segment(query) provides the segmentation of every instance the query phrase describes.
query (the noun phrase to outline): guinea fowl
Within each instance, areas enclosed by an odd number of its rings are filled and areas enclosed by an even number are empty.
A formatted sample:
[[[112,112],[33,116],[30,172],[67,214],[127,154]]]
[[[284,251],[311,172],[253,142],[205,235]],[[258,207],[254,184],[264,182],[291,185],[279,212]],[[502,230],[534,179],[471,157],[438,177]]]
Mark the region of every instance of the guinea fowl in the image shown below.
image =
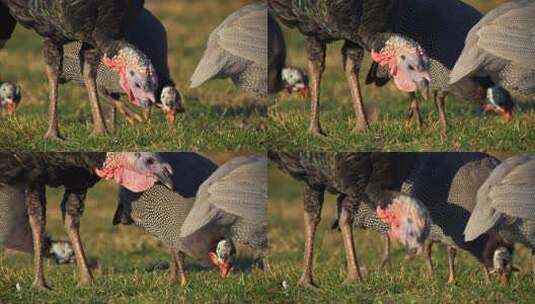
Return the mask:
[[[0,106],[8,115],[12,115],[15,113],[16,109],[19,104],[21,100],[21,90],[19,86],[13,83],[7,82],[0,82]]]
[[[267,19],[268,10],[265,3],[261,2],[242,7],[227,17],[211,34],[208,40],[206,49],[191,78],[191,87],[195,88],[212,79],[219,78],[230,78],[237,88],[262,97],[272,93],[278,88],[269,88],[268,73],[268,52],[271,55],[268,39],[274,38],[281,39],[277,36],[268,35],[268,27],[272,25],[261,21]],[[293,75],[298,75],[298,79],[293,84],[287,83],[294,86],[286,88],[290,91],[300,91],[299,87],[304,86],[301,72],[293,67],[287,70]]]
[[[308,287],[316,287],[313,276],[313,245],[316,228],[320,221],[323,196],[325,191],[344,196],[341,205],[339,225],[341,229],[344,243],[347,266],[347,277],[344,284],[362,280],[353,242],[352,226],[354,221],[353,210],[358,209],[358,204],[367,204],[377,212],[379,219],[390,227],[389,234],[392,238],[397,239],[407,247],[409,254],[421,253],[425,241],[429,233],[431,222],[426,208],[415,199],[406,195],[399,193],[402,183],[410,172],[416,154],[408,153],[344,153],[300,152],[296,153],[270,152],[269,157],[285,171],[297,180],[304,182],[305,238],[304,272],[298,284]]]
[[[25,197],[24,188],[24,184],[8,185],[0,184],[0,247],[27,253],[33,253],[33,243],[30,225],[28,219],[28,217],[24,203]],[[46,235],[42,249],[42,254],[45,258],[49,258],[57,264],[61,264],[68,263],[74,260],[74,253],[69,242],[53,240]]]
[[[448,282],[451,283],[455,281],[455,257],[457,249],[465,250],[481,262],[485,270],[486,277],[488,280],[488,270],[492,268],[492,256],[495,249],[501,246],[506,246],[502,238],[494,234],[485,234],[473,241],[465,242],[463,232],[471,212],[475,208],[477,191],[500,161],[484,153],[418,153],[412,170],[408,177],[403,183],[401,191],[419,200],[429,211],[432,222],[431,231],[426,249],[427,265],[432,276],[433,273],[432,254],[432,243],[442,243],[448,247],[448,266],[449,271]],[[361,203],[358,208],[354,210],[354,228],[370,229],[386,235],[389,227],[381,222],[374,210]],[[385,266],[390,260],[390,249],[388,236],[386,237],[385,246],[381,267]],[[342,201],[338,199],[338,204]]]
[[[156,91],[157,101],[155,105],[162,109],[170,123],[174,122],[176,118],[176,114],[184,112],[182,96],[177,90],[169,72],[168,61],[168,57],[167,34],[165,28],[157,18],[147,10],[143,9],[139,16],[131,22],[125,33],[125,38],[127,42],[132,44],[147,56],[154,66],[158,80],[158,87]],[[96,82],[99,94],[104,100],[112,104],[130,120],[140,120],[140,118],[126,108],[119,98],[126,93],[121,86],[119,77],[112,69],[102,64],[97,67]],[[79,54],[82,47],[82,43],[77,41],[65,45],[63,57],[63,68],[60,80],[65,82],[72,81],[79,85],[84,85],[84,80],[81,69]]]
[[[273,94],[285,89],[289,93],[297,93],[304,97],[308,96],[308,79],[305,73],[298,68],[286,66],[286,55],[287,51],[284,36],[282,30],[277,22],[268,11],[268,94]]]
[[[103,119],[97,91],[96,80],[97,65],[101,61],[119,75],[121,87],[127,94],[129,100],[137,106],[149,107],[155,100],[155,91],[157,87],[157,78],[155,70],[150,61],[144,54],[131,44],[124,41],[124,31],[142,10],[144,1],[94,0],[81,1],[77,0],[50,1],[1,0],[0,10],[4,16],[8,12],[11,17],[6,22],[2,22],[0,32],[7,32],[9,37],[17,22],[36,31],[44,40],[43,53],[46,65],[46,73],[50,86],[50,101],[48,130],[44,138],[61,138],[59,131],[57,110],[59,77],[63,68],[63,45],[73,41],[81,41],[82,45],[79,55],[82,66],[84,83],[88,93],[92,112],[94,128],[94,134],[102,134],[107,132]]]
[[[215,170],[209,178],[204,174],[200,175],[207,179],[200,185],[196,197],[187,196],[178,191],[174,192],[161,187],[156,186],[145,192],[140,196],[134,196],[123,188],[120,193],[121,204],[126,206],[133,222],[162,241],[171,248],[171,270],[170,277],[172,282],[177,281],[179,275],[183,287],[187,282],[184,266],[185,253],[203,265],[212,264],[218,267],[222,277],[226,277],[232,267],[232,262],[236,251],[234,243],[244,244],[258,250],[263,254],[267,247],[267,163],[265,158],[252,156],[236,158],[226,163],[216,170],[211,162],[205,159],[204,172]],[[172,165],[175,170],[183,170],[182,166]],[[180,182],[175,182],[176,187],[180,187]],[[197,161],[201,166],[203,159]]]
[[[535,282],[535,158],[535,154],[525,154],[507,159],[494,170],[479,190],[477,194],[477,203],[464,231],[466,240],[470,241],[489,231],[497,231],[509,244],[520,243],[531,249],[531,256],[533,271],[533,278]],[[494,270],[500,277],[503,284],[507,283],[513,269],[512,265],[511,250],[507,248],[501,248],[494,253]]]
[[[466,39],[464,48],[450,75],[450,84],[454,84],[468,77],[475,76],[490,77],[496,85],[487,89],[487,97],[495,107],[504,117],[507,121],[511,119],[513,104],[511,95],[518,97],[535,97],[535,35],[533,31],[535,24],[535,2],[531,0],[520,0],[505,3],[486,14],[470,31]]]
[[[366,0],[332,1],[268,0],[269,7],[280,21],[291,28],[296,28],[307,37],[308,46],[309,76],[311,80],[311,106],[312,112],[309,132],[317,135],[322,133],[319,120],[320,84],[325,65],[326,44],[339,40],[344,40],[342,51],[344,68],[351,91],[353,106],[357,121],[356,128],[361,131],[368,130],[368,122],[362,100],[359,78],[360,67],[364,54],[364,50],[370,51],[372,59],[382,66],[388,66],[390,73],[393,77],[396,85],[400,90],[408,92],[416,91],[418,87],[426,91],[430,80],[429,69],[429,59],[422,48],[413,40],[391,33],[398,1],[392,0]]]
[[[32,286],[38,288],[47,288],[43,272],[42,253],[45,245],[44,234],[46,222],[46,186],[55,187],[63,186],[65,190],[61,205],[64,224],[74,251],[80,277],[79,286],[86,286],[92,284],[92,276],[88,267],[84,251],[80,240],[79,231],[80,218],[87,190],[101,179],[114,179],[116,183],[138,192],[146,190],[159,181],[171,188],[170,177],[172,172],[167,164],[160,161],[157,156],[151,153],[118,152],[82,153],[39,153],[19,152],[15,153],[1,152],[0,157],[0,183],[10,185],[25,183],[25,201],[33,238],[35,277]]]
[[[466,78],[462,81],[454,85],[449,85],[449,74],[463,50],[464,42],[469,31],[482,17],[481,13],[469,5],[459,0],[434,1],[430,0],[401,0],[395,15],[393,31],[402,35],[410,37],[417,41],[425,50],[430,59],[430,72],[432,80],[430,86],[438,110],[441,127],[445,130],[447,126],[445,107],[444,103],[448,93],[483,105],[486,95],[486,87],[492,84],[491,80],[471,77]],[[389,72],[387,67],[379,67],[375,61],[371,67],[366,80],[366,84],[373,83],[378,86],[382,86],[389,81]],[[418,126],[423,125],[419,109],[418,101],[414,93],[410,93],[411,107],[409,114],[409,119],[414,119]]]

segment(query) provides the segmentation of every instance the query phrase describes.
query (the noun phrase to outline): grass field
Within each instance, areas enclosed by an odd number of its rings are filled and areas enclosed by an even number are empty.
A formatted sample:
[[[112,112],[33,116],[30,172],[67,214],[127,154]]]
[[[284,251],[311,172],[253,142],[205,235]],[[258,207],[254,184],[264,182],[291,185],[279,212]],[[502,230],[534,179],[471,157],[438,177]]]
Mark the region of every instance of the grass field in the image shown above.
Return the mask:
[[[189,89],[189,79],[202,55],[210,32],[229,14],[243,5],[253,1],[230,0],[214,1],[155,0],[147,2],[151,10],[167,28],[169,45],[169,61],[171,74],[186,99],[187,114],[180,115],[173,126],[168,125],[160,111],[156,111],[150,121],[133,126],[121,120],[115,133],[106,136],[90,137],[92,128],[90,107],[85,90],[73,84],[67,84],[60,87],[60,126],[62,133],[69,140],[65,142],[44,141],[43,136],[47,130],[48,89],[41,52],[41,38],[19,25],[13,37],[0,53],[0,80],[18,82],[23,88],[23,99],[16,118],[0,118],[0,149],[49,150],[118,150],[150,148],[156,150],[225,150],[229,149],[262,150],[269,138],[266,129],[268,104],[266,100],[256,100],[235,89],[230,80],[219,80],[210,82],[197,89]]]
[[[481,114],[470,102],[450,97],[446,103],[450,127],[446,136],[441,135],[437,112],[434,103],[431,99],[420,104],[425,126],[420,130],[404,127],[409,107],[408,96],[400,92],[391,83],[384,88],[377,88],[370,86],[363,86],[364,100],[372,127],[368,133],[353,132],[355,121],[351,103],[351,96],[343,70],[340,52],[342,42],[329,44],[327,49],[326,66],[321,88],[321,121],[323,129],[329,138],[321,139],[307,134],[310,116],[310,101],[282,95],[269,113],[270,121],[268,129],[272,139],[271,146],[275,149],[319,149],[340,151],[359,150],[388,150],[392,151],[437,150],[518,150],[534,149],[535,145],[535,136],[531,130],[535,125],[535,113],[531,104],[521,104],[519,109],[515,110],[515,120],[507,125],[495,116]],[[289,65],[307,67],[306,44],[305,38],[298,31],[285,28]],[[477,0],[466,1],[485,12],[506,0],[489,1]],[[367,56],[361,72],[361,79],[364,80],[369,66],[369,60]]]
[[[434,246],[435,277],[429,277],[423,257],[417,257],[410,261],[405,260],[405,251],[399,246],[393,247],[392,270],[385,272],[378,269],[383,251],[383,239],[378,233],[364,230],[355,230],[355,239],[357,254],[360,260],[365,266],[364,282],[345,287],[341,285],[345,278],[345,256],[340,232],[330,230],[335,211],[335,197],[329,194],[323,206],[322,221],[318,228],[315,245],[315,278],[321,289],[311,290],[295,287],[301,275],[302,269],[304,241],[303,236],[303,218],[302,185],[273,167],[270,177],[269,210],[270,220],[271,259],[275,273],[268,283],[273,285],[274,297],[278,302],[323,303],[531,303],[535,295],[531,278],[531,266],[527,249],[520,246],[516,248],[515,263],[522,270],[513,276],[510,286],[506,288],[502,287],[496,282],[489,285],[485,283],[482,269],[474,258],[462,250],[458,251],[456,263],[457,269],[457,281],[454,285],[447,284],[447,257],[445,247],[440,245]],[[283,290],[280,285],[283,280],[287,281],[290,287]]]
[[[148,234],[133,226],[112,226],[111,221],[117,205],[117,186],[108,182],[101,182],[89,192],[81,225],[81,236],[88,255],[98,259],[99,267],[94,274],[96,283],[93,287],[84,289],[76,288],[77,278],[76,266],[72,265],[56,266],[47,261],[45,265],[46,276],[54,291],[36,291],[29,288],[33,278],[33,256],[16,253],[0,253],[0,303],[43,303],[47,302],[66,303],[191,303],[223,302],[234,303],[243,301],[252,302],[265,302],[270,295],[271,279],[261,271],[251,267],[253,253],[246,250],[241,251],[237,263],[238,271],[232,273],[227,280],[220,280],[219,273],[214,269],[203,269],[186,261],[190,283],[185,289],[176,285],[170,286],[167,279],[168,251],[164,245]],[[59,204],[62,194],[59,190],[49,189],[48,200],[48,231],[57,238],[68,239],[62,226]],[[220,164],[237,155],[230,153],[213,153],[206,156]],[[22,289],[18,292],[15,286],[18,282]]]

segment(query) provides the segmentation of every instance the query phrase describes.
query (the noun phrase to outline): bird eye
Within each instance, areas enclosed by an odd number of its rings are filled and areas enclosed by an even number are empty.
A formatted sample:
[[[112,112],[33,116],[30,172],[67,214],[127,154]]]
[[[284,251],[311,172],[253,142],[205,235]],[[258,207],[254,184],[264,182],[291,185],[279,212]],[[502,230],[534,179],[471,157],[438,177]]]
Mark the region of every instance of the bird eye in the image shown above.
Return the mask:
[[[139,89],[141,88],[141,85],[138,83],[137,84],[136,82],[135,87]]]
[[[134,76],[135,75],[134,71],[131,71],[129,72],[130,76]]]
[[[148,165],[152,165],[154,163],[154,159],[153,158],[149,158],[144,162]]]
[[[413,66],[411,65],[408,66],[409,70],[415,70]]]
[[[404,60],[406,59],[406,56],[405,55],[401,55],[401,59]]]

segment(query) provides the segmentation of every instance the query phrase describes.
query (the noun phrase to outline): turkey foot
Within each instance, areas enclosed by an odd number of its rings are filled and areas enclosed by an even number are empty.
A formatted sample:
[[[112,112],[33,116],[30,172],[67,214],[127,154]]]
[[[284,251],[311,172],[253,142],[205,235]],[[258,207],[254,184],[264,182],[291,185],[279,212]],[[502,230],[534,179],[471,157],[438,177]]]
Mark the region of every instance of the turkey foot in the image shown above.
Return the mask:
[[[455,277],[455,263],[456,249],[453,247],[448,247],[448,270],[449,268],[448,284],[452,284],[455,283],[456,278]]]
[[[342,49],[342,53],[344,65],[344,69],[351,93],[352,97],[354,111],[356,119],[356,124],[355,131],[359,133],[368,131],[369,125],[367,117],[364,109],[359,78],[360,67],[364,54],[364,50],[358,46],[346,41]]]
[[[313,281],[312,274],[306,274],[304,273],[299,280],[298,283],[299,286],[307,288],[316,289],[320,287]]]

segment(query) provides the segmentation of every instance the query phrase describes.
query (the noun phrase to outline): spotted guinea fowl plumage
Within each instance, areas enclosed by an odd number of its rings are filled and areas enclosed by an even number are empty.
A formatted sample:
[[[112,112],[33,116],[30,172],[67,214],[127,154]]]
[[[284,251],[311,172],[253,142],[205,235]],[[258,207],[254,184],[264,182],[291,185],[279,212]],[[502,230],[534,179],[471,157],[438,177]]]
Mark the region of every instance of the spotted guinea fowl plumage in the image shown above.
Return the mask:
[[[181,248],[196,260],[207,263],[208,253],[212,248],[214,243],[222,239],[229,239],[236,243],[246,245],[259,251],[265,251],[268,245],[267,208],[267,158],[260,156],[237,157],[218,168],[200,187],[193,207],[185,221],[180,234]]]
[[[157,185],[142,193],[135,193],[121,186],[119,194],[119,207],[114,218],[114,224],[129,224],[134,223],[149,233],[155,236],[171,248],[178,249],[179,245],[178,239],[182,225],[193,204],[199,187],[217,168],[215,164],[206,158],[195,153],[159,153],[160,157],[170,164],[175,172],[182,172],[173,176],[173,190]]]
[[[431,80],[429,88],[433,91],[435,102],[439,108],[439,112],[442,125],[446,125],[444,106],[444,99],[448,93],[480,104],[485,98],[486,90],[481,79],[467,78],[454,85],[449,85],[449,74],[463,50],[464,42],[469,31],[481,18],[482,14],[470,5],[458,0],[435,1],[431,0],[401,0],[397,10],[394,22],[394,32],[410,37],[417,41],[426,51],[431,60],[430,70]],[[379,86],[384,85],[390,78],[387,67],[378,67],[377,63],[373,62],[365,83],[374,83]],[[419,116],[419,112],[414,114]]]
[[[491,230],[495,230],[509,243],[519,243],[523,244],[532,250],[533,274],[535,278],[535,164],[535,154],[518,155],[507,159],[494,170],[479,190],[477,194],[477,203],[464,231],[466,240],[470,241]],[[504,275],[508,278],[510,273]]]
[[[125,39],[145,54],[152,63],[158,77],[158,87],[156,91],[157,101],[162,103],[162,90],[166,87],[170,89],[176,90],[174,82],[171,77],[168,64],[168,56],[167,33],[165,28],[161,22],[147,9],[143,9],[139,15],[126,30]],[[66,82],[71,81],[78,85],[85,86],[84,82],[79,55],[82,46],[82,42],[72,42],[64,46],[63,63],[63,69],[60,77],[61,81]],[[120,84],[120,80],[118,74],[110,68],[101,63],[97,66],[96,82],[100,94],[117,99],[116,96],[126,94]],[[179,93],[177,100],[172,101],[170,107],[176,107],[180,109],[182,106],[182,101]]]
[[[282,152],[270,152],[269,156],[284,171],[299,181],[304,182],[305,244],[304,267],[300,284],[309,287],[316,286],[312,273],[313,263],[313,243],[316,228],[320,221],[324,192],[328,191],[343,198],[340,202],[340,213],[339,226],[342,232],[347,263],[347,283],[361,280],[361,276],[353,242],[352,227],[355,220],[354,211],[359,209],[358,204],[368,204],[370,209],[374,210],[381,221],[387,223],[389,228],[389,234],[398,239],[408,248],[410,253],[416,253],[420,251],[429,232],[430,220],[425,207],[415,199],[400,193],[402,184],[415,165],[416,154],[410,153],[347,153],[301,152],[290,153]],[[401,220],[396,223],[385,221],[385,214]],[[400,231],[411,231],[407,234]]]
[[[466,39],[464,48],[450,75],[450,83],[455,83],[473,75],[480,76],[489,76],[497,84],[503,87],[513,95],[532,97],[535,93],[535,45],[535,35],[533,31],[535,24],[535,2],[528,0],[518,0],[505,3],[486,14],[470,31]]]
[[[264,97],[268,94],[267,65],[267,21],[267,6],[265,2],[246,5],[230,15],[210,34],[204,54],[197,66],[191,78],[191,87],[196,88],[212,78],[230,78],[238,88]]]

